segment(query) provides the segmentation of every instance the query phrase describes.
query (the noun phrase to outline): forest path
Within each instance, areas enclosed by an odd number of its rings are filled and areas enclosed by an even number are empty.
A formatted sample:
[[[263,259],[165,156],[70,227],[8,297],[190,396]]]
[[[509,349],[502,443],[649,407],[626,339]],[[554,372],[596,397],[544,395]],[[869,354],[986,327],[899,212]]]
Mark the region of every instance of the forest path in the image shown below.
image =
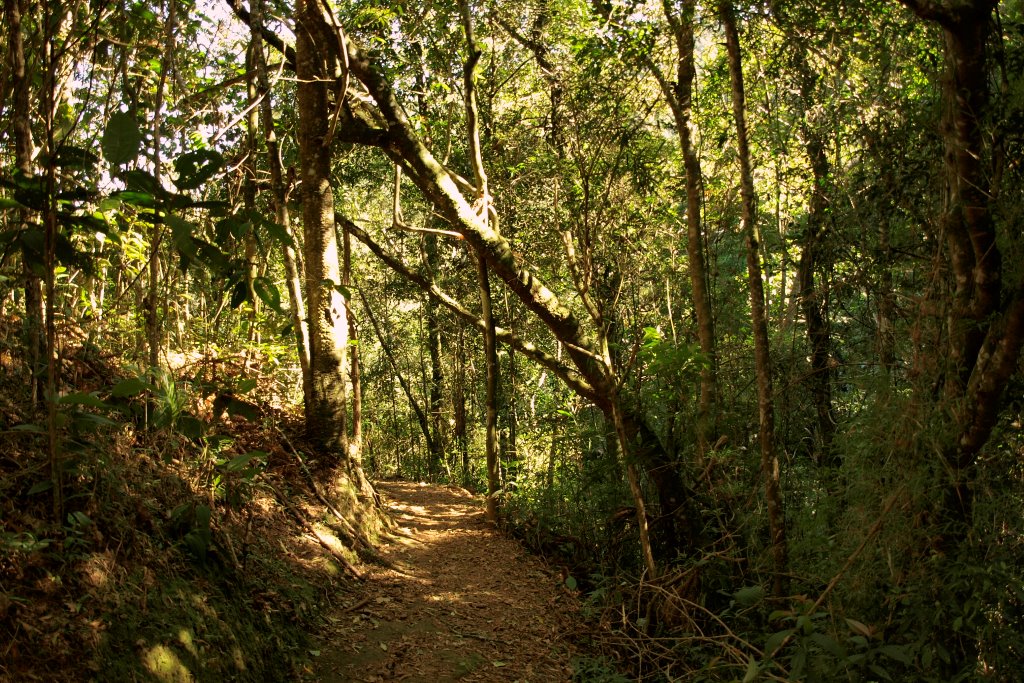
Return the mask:
[[[332,683],[344,681],[364,682],[405,681],[412,683],[527,681],[531,682],[570,681],[572,673],[571,661],[577,649],[569,638],[579,630],[578,603],[538,559],[486,523],[481,502],[461,489],[411,483],[394,482],[377,484],[399,526],[407,534],[380,548],[381,552],[396,568],[370,567],[365,598],[336,615],[334,632],[326,635],[316,666],[316,680]]]

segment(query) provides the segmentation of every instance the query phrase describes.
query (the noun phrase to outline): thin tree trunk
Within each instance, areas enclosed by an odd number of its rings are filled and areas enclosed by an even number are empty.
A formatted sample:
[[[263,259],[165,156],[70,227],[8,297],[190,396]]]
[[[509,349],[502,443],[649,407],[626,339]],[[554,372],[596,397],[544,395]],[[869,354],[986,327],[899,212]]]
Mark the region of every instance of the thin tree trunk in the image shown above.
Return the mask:
[[[455,366],[452,393],[454,428],[454,438],[456,446],[460,455],[462,472],[462,482],[465,487],[470,487],[470,468],[468,444],[466,405],[465,394],[466,377],[465,358],[465,330],[460,326],[458,332],[456,351],[454,362]]]
[[[641,551],[648,574],[648,580],[656,579],[658,574],[651,543],[645,501],[634,460],[631,456],[630,439],[627,429],[618,408],[617,402],[613,402],[612,420],[619,446],[621,460],[624,464],[625,471],[636,509],[636,516],[638,525]]]
[[[725,0],[720,5],[720,13],[725,33],[732,92],[733,112],[736,128],[742,202],[742,227],[746,236],[748,277],[755,351],[755,368],[758,388],[759,424],[762,475],[764,479],[772,555],[775,567],[773,591],[776,596],[784,595],[786,587],[787,554],[784,511],[780,488],[780,467],[775,445],[774,426],[774,409],[769,342],[760,259],[760,239],[756,221],[756,204],[750,160],[745,113],[745,101],[740,44],[732,4]]]
[[[486,519],[495,525],[499,519],[499,509],[497,496],[499,488],[497,429],[498,364],[495,325],[487,261],[485,253],[481,250],[477,254],[478,275],[482,317],[484,324],[484,348],[486,372],[486,400],[485,407],[486,461],[488,488],[486,503]],[[467,122],[467,130],[470,155],[476,183],[476,214],[483,223],[497,234],[497,226],[490,224],[490,201],[487,176],[483,164],[480,140],[476,86],[477,70],[482,53],[475,40],[469,4],[469,0],[459,0],[459,7],[467,44],[467,59],[464,65],[464,98]]]
[[[162,321],[160,316],[161,266],[160,251],[163,229],[163,222],[159,212],[156,212],[152,223],[148,266],[149,288],[145,299],[146,305],[146,341],[148,353],[147,363],[154,378],[158,368],[162,339]],[[158,185],[162,186],[163,159],[161,155],[164,100],[168,72],[170,71],[174,52],[174,37],[177,20],[176,13],[176,0],[169,0],[164,23],[164,50],[161,59],[160,75],[156,88],[152,127],[153,143],[153,174]]]
[[[829,233],[829,200],[827,192],[830,182],[831,168],[819,122],[809,113],[801,122],[805,149],[812,174],[812,185],[807,221],[806,236],[796,274],[799,288],[799,301],[804,316],[810,349],[810,375],[808,380],[817,416],[815,454],[815,461],[825,465],[837,465],[832,445],[836,421],[832,400],[832,371],[830,367],[832,344],[828,314],[828,288],[824,285],[816,285],[815,274],[824,264],[825,241]],[[805,48],[801,45],[797,58],[801,81],[800,94],[804,104],[810,111],[814,100],[814,86],[818,79],[807,62]]]
[[[350,341],[348,352],[350,367],[352,417],[352,433],[348,441],[348,463],[359,492],[379,503],[379,497],[366,476],[363,466],[362,445],[363,441],[362,408],[362,391],[357,330],[350,299],[346,297],[346,316],[348,323],[348,337]],[[351,293],[351,235],[343,227],[342,285]]]
[[[694,54],[695,47],[694,28],[696,0],[684,0],[677,8],[675,4],[665,0],[663,8],[676,44],[676,80],[669,82],[651,58],[646,59],[648,67],[655,75],[673,114],[684,164],[685,178],[688,267],[700,347],[707,362],[702,366],[697,421],[698,461],[702,463],[709,447],[709,437],[716,431],[718,394],[717,361],[713,312],[705,254],[701,216],[702,194],[702,179],[700,162],[692,140],[692,110],[693,84],[696,73]]]
[[[378,321],[364,293],[360,290],[359,295],[365,311],[380,345],[410,405],[413,410],[427,445],[429,454],[432,447],[431,442],[432,436],[427,415],[416,399],[409,383],[401,372],[392,351],[390,340],[386,339]]]
[[[5,14],[9,30],[9,40],[8,47],[11,65],[10,73],[13,104],[10,115],[13,131],[15,166],[18,172],[25,177],[33,176],[33,143],[31,125],[31,80],[26,71],[22,17],[27,4],[23,7],[21,0],[5,0]],[[32,405],[37,405],[44,395],[46,378],[43,370],[45,354],[43,299],[41,278],[33,268],[33,259],[27,252],[22,255],[22,273],[24,278],[25,314],[23,329]],[[20,212],[20,218],[23,224],[29,224],[30,212],[25,209]]]
[[[489,522],[497,524],[499,513],[497,495],[499,490],[497,416],[498,363],[490,286],[486,262],[482,256],[478,256],[479,291],[483,318],[485,322],[484,341],[484,349],[486,373],[485,431],[486,437],[486,463],[488,488],[486,506],[486,517]]]
[[[243,170],[243,204],[247,213],[251,216],[256,214],[256,204],[255,161],[258,157],[257,130],[259,126],[257,104],[259,94],[254,79],[254,53],[263,48],[259,42],[251,41],[246,56],[246,82],[248,103],[251,108],[246,117],[246,142],[250,163],[246,164]],[[255,290],[255,281],[258,274],[256,259],[256,241],[253,226],[244,237],[245,269],[245,283],[250,303],[248,319],[247,344],[245,359],[246,371],[251,362],[257,335],[257,323],[259,298]]]
[[[445,447],[442,436],[442,408],[443,376],[441,356],[441,340],[438,307],[433,298],[427,296],[426,308],[428,346],[431,368],[429,390],[429,407],[431,428],[433,435],[431,445],[429,469],[431,475],[437,477],[441,472]],[[436,235],[423,235],[428,268],[432,274],[436,273],[439,263],[439,258]]]

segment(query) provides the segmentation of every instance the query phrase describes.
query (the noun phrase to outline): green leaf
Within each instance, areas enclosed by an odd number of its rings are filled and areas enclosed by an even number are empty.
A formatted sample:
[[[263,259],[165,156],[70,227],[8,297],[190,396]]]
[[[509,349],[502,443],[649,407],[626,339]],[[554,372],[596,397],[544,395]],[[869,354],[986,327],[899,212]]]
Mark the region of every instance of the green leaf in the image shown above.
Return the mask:
[[[68,145],[62,145],[52,159],[49,160],[53,165],[59,167],[86,170],[93,168],[99,161],[99,157],[90,150],[79,147]]]
[[[269,237],[273,240],[285,246],[294,246],[294,240],[288,233],[284,226],[269,220],[265,220],[260,223],[266,230]]]
[[[249,291],[245,283],[246,282],[237,282],[233,288],[230,303],[231,308],[234,309],[238,308],[241,304],[249,298]]]
[[[111,391],[112,397],[121,398],[136,396],[142,394],[144,391],[152,389],[152,386],[142,379],[137,377],[123,380],[114,385]]]
[[[36,483],[31,487],[27,493],[27,495],[32,496],[53,489],[53,481],[48,479]]]
[[[846,618],[845,620],[848,626],[853,632],[861,635],[867,638],[871,638],[873,634],[872,629],[863,623],[859,621],[850,618]]]
[[[251,461],[255,459],[263,460],[267,457],[267,453],[260,450],[256,450],[245,454],[237,456],[225,464],[225,469],[232,472],[241,470],[248,466]]]
[[[152,174],[146,171],[138,169],[134,169],[124,174],[124,178],[126,185],[126,189],[130,191],[145,193],[153,195],[154,197],[166,195],[166,191]]]
[[[104,416],[92,413],[80,413],[74,416],[74,423],[78,429],[88,429],[100,426],[107,427],[117,427],[119,423]]]
[[[868,668],[874,673],[882,680],[889,681],[893,680],[892,676],[883,668],[876,664],[869,664]]]
[[[224,244],[230,236],[236,239],[242,239],[249,231],[251,223],[247,216],[242,214],[236,214],[227,217],[217,222],[215,228],[216,241],[220,244]]]
[[[221,154],[213,150],[199,150],[184,154],[175,159],[174,166],[179,178],[173,181],[176,187],[181,190],[195,189],[199,187],[215,174],[222,166],[224,161]]]
[[[279,290],[270,279],[264,276],[260,276],[253,280],[253,288],[259,298],[270,308],[276,312],[280,313],[284,312],[281,307],[281,295]]]
[[[24,423],[26,424],[21,424],[11,427],[12,431],[28,432],[30,433],[45,434],[46,430],[40,425],[32,423]]]
[[[198,256],[198,246],[192,236],[195,226],[181,218],[173,214],[168,214],[165,218],[165,223],[171,227],[171,233],[172,241],[182,260],[182,269],[186,270],[192,261],[196,260]]]
[[[750,607],[760,602],[765,597],[765,591],[763,587],[759,585],[754,585],[739,589],[734,595],[736,602],[743,607]]]
[[[25,208],[23,204],[12,198],[6,197],[0,197],[0,210],[16,209]]]
[[[192,238],[197,248],[199,258],[211,268],[222,273],[230,271],[231,267],[230,259],[218,248],[205,240],[197,238]]]
[[[177,426],[180,433],[190,439],[198,439],[202,437],[205,427],[205,422],[192,415],[186,414],[182,414],[177,421]]]
[[[818,645],[823,651],[827,652],[835,657],[839,660],[844,660],[846,657],[846,652],[834,639],[823,633],[818,632],[810,635],[811,641]]]
[[[760,672],[760,669],[757,660],[752,656],[750,656],[748,662],[747,670],[743,679],[742,678],[742,683],[753,683],[757,678]]]
[[[257,378],[245,378],[239,380],[236,385],[235,390],[236,393],[243,394],[247,393],[257,386]]]
[[[75,527],[83,527],[91,525],[93,521],[83,512],[79,511],[75,511],[68,514],[67,518],[70,526]]]
[[[909,665],[913,663],[913,658],[906,646],[890,645],[884,645],[878,648],[879,653],[902,664]]]
[[[141,146],[142,136],[135,118],[131,113],[117,112],[111,116],[104,131],[101,142],[101,148],[104,156],[109,163],[116,166],[129,163],[137,158]]]
[[[571,575],[566,577],[565,582],[566,587],[570,590],[576,590],[578,585],[577,580]]]
[[[136,207],[150,208],[156,205],[156,200],[154,195],[150,193],[126,190],[113,193],[111,198]]]
[[[57,404],[66,405],[83,405],[95,408],[109,408],[109,404],[98,398],[95,394],[86,392],[76,392],[60,397]]]
[[[193,529],[184,537],[184,541],[192,555],[201,561],[205,560],[211,541],[210,523],[212,514],[211,509],[205,505],[197,505],[195,509]]]
[[[768,637],[766,641],[764,650],[766,658],[774,655],[786,639],[790,637],[793,633],[793,629],[786,629],[775,633]]]

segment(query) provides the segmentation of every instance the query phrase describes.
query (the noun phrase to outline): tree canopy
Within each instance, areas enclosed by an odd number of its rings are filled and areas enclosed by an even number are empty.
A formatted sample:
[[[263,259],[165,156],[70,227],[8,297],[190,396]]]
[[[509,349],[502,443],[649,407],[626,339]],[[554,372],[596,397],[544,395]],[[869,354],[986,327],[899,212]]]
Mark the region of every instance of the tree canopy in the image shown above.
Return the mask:
[[[1020,270],[1024,115],[1024,14],[1019,2],[988,0],[845,0],[838,3],[548,0],[429,3],[205,0],[47,2],[5,0],[0,78],[0,378],[12,391],[0,431],[46,458],[37,483],[58,526],[90,495],[77,464],[128,421],[185,437],[196,455],[218,448],[221,414],[255,421],[264,407],[298,415],[318,460],[365,501],[374,500],[373,479],[392,476],[457,483],[486,495],[489,518],[560,564],[604,621],[630,675],[647,680],[1012,680],[1021,656],[1021,348],[1024,343],[1024,272]],[[267,447],[231,453],[232,472],[265,461]],[[96,357],[117,368],[117,377],[81,373]]]

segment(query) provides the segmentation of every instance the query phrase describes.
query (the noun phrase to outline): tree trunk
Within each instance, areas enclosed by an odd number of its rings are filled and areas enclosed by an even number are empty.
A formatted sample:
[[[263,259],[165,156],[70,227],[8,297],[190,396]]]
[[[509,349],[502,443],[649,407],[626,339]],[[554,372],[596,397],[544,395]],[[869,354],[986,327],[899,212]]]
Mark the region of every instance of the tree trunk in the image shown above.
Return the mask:
[[[349,344],[348,352],[351,388],[352,417],[352,432],[347,443],[348,448],[347,459],[351,474],[361,494],[379,503],[379,497],[366,476],[363,466],[362,446],[363,442],[362,427],[362,393],[359,349],[356,322],[352,310],[350,298],[346,298],[345,302]],[[342,285],[351,292],[351,235],[342,225],[343,238]]]
[[[333,47],[338,40],[324,17],[322,6],[314,0],[300,0],[297,13],[296,58],[299,151],[302,171],[304,239],[305,245],[305,281],[308,298],[311,395],[305,407],[307,435],[338,458],[347,457],[346,404],[346,356],[348,337],[345,300],[337,287],[341,283],[340,256],[334,218],[334,198],[330,182],[332,109],[329,105],[330,83],[334,83],[338,70],[337,56]]]
[[[431,298],[427,296],[426,307],[428,346],[431,367],[429,389],[429,410],[432,435],[430,454],[429,471],[432,477],[440,476],[443,468],[442,461],[445,449],[442,434],[442,416],[443,372],[441,356],[441,344],[440,325],[437,303]],[[436,273],[439,263],[437,236],[428,234],[423,236],[428,268],[432,274]]]
[[[478,256],[479,292],[482,310],[482,317],[485,322],[484,339],[484,349],[486,373],[485,429],[486,439],[486,465],[488,486],[486,508],[486,519],[492,523],[497,523],[499,518],[498,495],[499,487],[497,425],[498,360],[497,355],[491,293],[486,261],[482,256]]]
[[[672,30],[677,52],[676,80],[670,83],[661,74],[660,70],[654,70],[673,115],[684,163],[686,196],[687,251],[689,276],[693,297],[694,313],[697,319],[699,345],[707,362],[701,367],[701,381],[697,420],[698,458],[701,462],[707,453],[709,437],[716,431],[718,386],[717,379],[717,359],[713,313],[705,255],[701,217],[702,195],[701,165],[692,141],[691,120],[693,85],[696,73],[694,58],[695,43],[694,28],[696,0],[683,0],[678,9],[670,2],[664,2],[664,12]]]
[[[454,359],[455,366],[452,393],[454,427],[453,432],[454,440],[461,458],[461,476],[463,486],[468,488],[471,483],[471,477],[468,444],[467,422],[465,392],[466,378],[465,357],[465,330],[460,326],[458,332],[456,352]]]
[[[31,125],[31,81],[26,71],[22,18],[25,7],[20,0],[5,0],[5,15],[8,25],[9,51],[11,67],[10,77],[13,101],[10,115],[13,131],[15,166],[18,172],[26,178],[33,176],[33,143]],[[24,278],[25,306],[25,316],[23,330],[31,392],[31,402],[35,405],[44,398],[46,377],[44,371],[45,350],[42,284],[37,270],[33,268],[33,261],[41,261],[38,255],[31,255],[25,251],[22,258],[22,273]],[[30,211],[23,209],[20,216],[21,223],[27,225],[30,219]]]
[[[828,288],[823,285],[816,285],[815,274],[824,265],[825,241],[829,233],[829,200],[827,191],[830,184],[831,166],[826,153],[824,137],[818,117],[808,113],[801,122],[805,150],[812,173],[812,184],[805,238],[796,274],[799,290],[799,302],[804,317],[810,349],[810,374],[808,381],[817,417],[814,458],[817,463],[836,466],[832,445],[836,420],[832,399],[832,371],[830,367],[832,344],[828,316]],[[808,63],[805,48],[802,44],[797,51],[797,67],[799,71],[801,100],[809,113],[814,109],[814,87],[818,79]]]
[[[732,4],[725,0],[720,5],[720,13],[725,33],[732,93],[733,111],[736,129],[742,203],[742,228],[746,236],[749,291],[755,351],[755,368],[758,392],[759,416],[759,433],[762,475],[765,480],[765,490],[772,555],[775,567],[773,591],[776,596],[784,595],[786,587],[787,554],[784,511],[780,488],[780,467],[775,445],[774,424],[774,409],[769,342],[760,258],[760,239],[756,221],[756,203],[750,159],[745,114],[745,101],[740,44]]]

